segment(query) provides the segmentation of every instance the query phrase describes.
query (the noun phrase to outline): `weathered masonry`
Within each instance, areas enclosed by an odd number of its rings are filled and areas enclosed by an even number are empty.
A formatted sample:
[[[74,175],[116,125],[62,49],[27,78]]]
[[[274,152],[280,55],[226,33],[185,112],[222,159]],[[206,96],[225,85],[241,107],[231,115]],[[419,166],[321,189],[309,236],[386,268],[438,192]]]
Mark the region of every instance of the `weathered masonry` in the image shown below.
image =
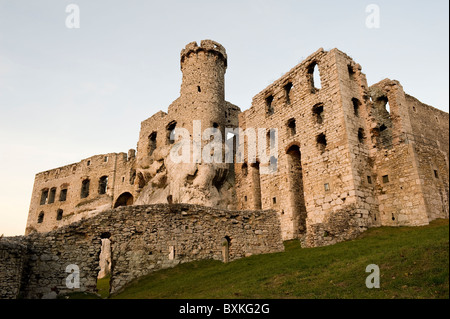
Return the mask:
[[[90,218],[44,233],[35,233],[25,236],[0,239],[0,299],[21,297],[26,298],[51,298],[71,292],[80,291],[95,293],[103,238],[111,241],[111,277],[110,288],[112,293],[116,292],[132,280],[151,272],[194,260],[213,259],[226,262],[255,254],[284,251],[284,247],[282,242],[279,222],[275,211],[231,211],[184,204],[160,204],[144,206],[127,206],[105,211]],[[80,275],[80,288],[71,289],[66,284],[66,279],[70,274],[65,270],[72,265],[78,266]]]
[[[236,164],[236,191],[240,209],[276,209],[280,216],[283,239],[301,238],[306,246],[320,246],[351,238],[369,227],[383,225],[395,226],[404,225],[414,226],[423,225],[436,218],[448,218],[448,172],[449,114],[422,103],[405,93],[397,81],[386,80],[369,87],[360,66],[344,53],[336,49],[327,52],[320,49],[254,97],[252,107],[239,115],[239,126],[243,129],[254,127],[264,127],[278,130],[278,157],[266,164],[276,166],[276,174],[260,174],[263,165],[257,161]]]
[[[180,62],[182,77],[180,95],[168,108],[167,113],[160,111],[142,122],[136,152],[98,155],[74,164],[37,174],[29,212],[26,234],[47,232],[116,207],[155,204],[193,204],[233,211],[248,210],[274,210],[278,216],[283,240],[299,238],[306,247],[327,245],[353,238],[370,227],[380,226],[423,225],[436,218],[448,218],[449,185],[449,114],[424,104],[405,93],[399,81],[386,79],[369,87],[361,66],[338,49],[318,50],[254,97],[251,107],[244,111],[225,99],[225,75],[228,65],[228,57],[225,48],[217,42],[205,40],[199,44],[192,42],[181,51]],[[243,161],[230,163],[202,162],[190,147],[190,163],[176,163],[171,160],[170,152],[181,148],[174,133],[177,128],[185,129],[189,137],[203,146],[210,141],[201,135],[204,129],[211,128],[212,132],[220,132],[224,138],[222,148],[226,150],[226,128],[244,131],[243,136],[233,137],[233,143],[245,149]],[[249,129],[264,129],[267,134],[257,140],[258,147],[278,144],[276,154],[268,154],[269,160],[249,157]],[[201,131],[196,130],[197,123],[201,123]]]

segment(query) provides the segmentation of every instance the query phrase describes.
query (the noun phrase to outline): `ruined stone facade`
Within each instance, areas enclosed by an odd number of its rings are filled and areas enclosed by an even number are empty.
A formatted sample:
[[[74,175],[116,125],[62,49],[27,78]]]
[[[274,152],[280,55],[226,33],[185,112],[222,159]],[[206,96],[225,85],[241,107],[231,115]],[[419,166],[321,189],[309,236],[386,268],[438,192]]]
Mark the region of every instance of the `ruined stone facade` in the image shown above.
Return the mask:
[[[30,207],[26,233],[46,232],[119,206],[134,205],[187,203],[233,210],[274,210],[278,215],[283,240],[299,238],[306,247],[327,245],[352,238],[369,227],[380,226],[423,225],[436,218],[448,218],[449,187],[448,182],[449,114],[424,104],[405,93],[399,82],[387,79],[369,87],[360,65],[338,49],[328,51],[318,50],[254,97],[251,107],[245,111],[225,100],[224,78],[227,66],[227,53],[221,45],[207,39],[199,44],[192,42],[182,50],[180,60],[183,75],[180,96],[169,107],[167,113],[160,111],[142,123],[136,152],[98,155],[75,164],[37,174]],[[222,150],[226,153],[227,128],[240,130],[243,134],[233,137],[232,162],[205,163],[194,147],[197,143],[204,154],[211,132],[219,131],[223,137]],[[193,141],[188,149],[190,162],[175,163],[170,155],[173,150],[184,151],[175,130],[182,127]],[[266,153],[264,158],[250,156],[251,147],[276,145],[275,153]],[[257,145],[250,145],[248,129],[265,129],[265,136],[258,136]],[[242,150],[242,160],[236,155]]]

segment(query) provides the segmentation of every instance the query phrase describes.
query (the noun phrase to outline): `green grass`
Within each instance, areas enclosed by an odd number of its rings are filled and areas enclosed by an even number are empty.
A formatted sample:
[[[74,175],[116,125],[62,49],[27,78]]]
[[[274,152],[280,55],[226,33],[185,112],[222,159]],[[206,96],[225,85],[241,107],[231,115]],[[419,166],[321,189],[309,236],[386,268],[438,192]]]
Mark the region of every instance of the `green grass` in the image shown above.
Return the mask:
[[[111,278],[110,275],[109,275],[97,280],[97,287],[98,293],[102,299],[109,297],[110,281]]]
[[[304,249],[297,240],[285,242],[286,252],[253,256],[224,264],[218,261],[208,260],[182,264],[174,268],[161,270],[132,282],[121,292],[109,298],[132,298],[136,299],[153,298],[190,298],[194,299],[251,298],[376,298],[449,298],[449,220],[438,220],[425,227],[377,228],[371,229],[361,235],[358,239],[326,247]],[[369,264],[379,265],[381,276],[381,289],[369,289],[364,285],[368,274],[364,271]]]

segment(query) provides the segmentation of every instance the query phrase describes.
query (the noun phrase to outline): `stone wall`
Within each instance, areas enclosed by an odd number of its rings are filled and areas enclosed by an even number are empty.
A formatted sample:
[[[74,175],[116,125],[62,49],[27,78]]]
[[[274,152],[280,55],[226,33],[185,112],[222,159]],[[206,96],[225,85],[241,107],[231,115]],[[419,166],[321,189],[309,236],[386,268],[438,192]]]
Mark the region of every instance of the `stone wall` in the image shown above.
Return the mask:
[[[279,219],[274,211],[228,211],[192,205],[182,204],[169,205],[161,204],[145,206],[128,206],[102,212],[91,218],[45,233],[34,233],[21,239],[28,247],[28,253],[17,252],[16,256],[27,257],[22,277],[22,295],[26,298],[53,298],[58,295],[74,291],[66,287],[66,279],[69,274],[65,269],[72,264],[79,268],[81,287],[75,291],[96,292],[97,277],[100,270],[99,259],[103,239],[108,238],[111,243],[111,292],[115,293],[132,280],[156,270],[175,266],[180,263],[204,259],[233,260],[251,255],[283,251],[284,247],[281,239]],[[3,276],[5,267],[14,266],[17,272],[9,274],[11,284],[17,285],[20,274],[20,258],[13,259],[14,265],[9,265],[7,259],[2,258],[0,265]],[[228,253],[224,255],[224,242],[228,247]]]
[[[20,238],[0,238],[0,299],[14,299],[18,297],[20,292],[22,275],[26,253],[26,246],[21,243]]]
[[[336,49],[327,52],[321,48],[253,98],[252,107],[239,115],[239,126],[243,129],[253,128],[278,129],[278,156],[274,172],[270,174],[261,173],[266,163],[252,164],[248,154],[247,138],[239,141],[244,144],[246,163],[236,163],[236,189],[239,207],[245,209],[275,209],[280,216],[283,238],[290,239],[304,236],[308,230],[329,220],[333,215],[348,211],[348,206],[355,210],[353,217],[359,219],[355,231],[364,230],[373,223],[368,212],[375,207],[367,206],[359,187],[360,176],[356,175],[355,159],[357,152],[368,152],[358,140],[358,131],[364,120],[355,115],[352,98],[363,101],[364,97],[360,85],[366,85],[365,77],[352,59]],[[311,246],[320,245],[314,242],[319,233],[315,232],[306,242]],[[267,141],[258,139],[258,145]],[[320,81],[313,79],[320,74]]]

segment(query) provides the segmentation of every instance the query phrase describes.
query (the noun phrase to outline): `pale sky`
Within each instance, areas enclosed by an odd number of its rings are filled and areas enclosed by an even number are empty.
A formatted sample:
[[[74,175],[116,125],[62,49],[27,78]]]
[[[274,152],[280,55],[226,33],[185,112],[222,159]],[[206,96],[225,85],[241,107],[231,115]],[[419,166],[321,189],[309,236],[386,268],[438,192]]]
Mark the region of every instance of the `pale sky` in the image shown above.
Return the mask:
[[[407,93],[430,105],[449,112],[449,5],[447,0],[417,1],[406,0],[384,1],[344,0],[340,1],[264,0],[203,1],[85,0],[0,0],[0,234],[19,235],[24,234],[35,173],[77,162],[93,155],[114,152],[124,152],[136,147],[141,122],[160,110],[166,111],[170,103],[178,97],[181,81],[179,58],[180,51],[188,42],[212,39],[225,46],[228,56],[228,69],[226,75],[226,99],[244,109],[250,108],[252,97],[320,47],[329,50],[336,47],[345,52],[361,65],[370,85],[386,78],[399,80]],[[80,29],[66,28],[66,6],[73,3],[80,7]],[[366,28],[366,6],[376,3],[380,9],[380,28]]]

